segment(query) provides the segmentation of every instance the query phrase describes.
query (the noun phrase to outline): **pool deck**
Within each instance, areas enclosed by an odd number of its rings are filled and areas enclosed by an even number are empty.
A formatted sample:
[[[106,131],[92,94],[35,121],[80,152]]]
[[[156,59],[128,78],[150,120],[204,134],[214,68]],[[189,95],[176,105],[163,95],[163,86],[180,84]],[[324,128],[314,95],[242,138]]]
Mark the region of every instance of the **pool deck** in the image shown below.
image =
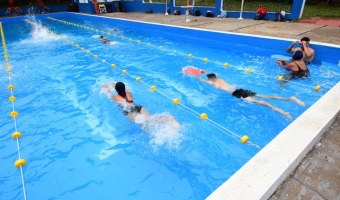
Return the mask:
[[[307,155],[303,154],[297,164],[297,168],[290,169],[290,174],[280,178],[282,180],[269,193],[258,199],[267,199],[274,200],[279,199],[283,200],[312,199],[329,199],[340,200],[340,127],[339,106],[340,102],[339,98],[335,98],[333,104],[329,105],[330,110],[334,107],[335,111],[326,111],[332,113],[328,124],[326,124],[326,130],[320,130],[316,140],[312,141]],[[340,21],[332,20],[332,22],[323,20],[310,22],[301,23],[296,23],[265,21],[258,21],[249,19],[217,18],[196,17],[190,16],[187,18],[191,21],[186,23],[187,17],[184,15],[177,16],[171,15],[136,13],[109,13],[102,16],[155,23],[196,28],[206,29],[227,32],[251,34],[284,38],[295,40],[306,36],[310,38],[312,42],[319,42],[340,45]],[[238,199],[229,196],[233,194],[225,194],[225,189],[224,192],[216,191],[207,199]],[[244,193],[245,197],[251,188],[238,188],[235,186],[236,189]],[[257,180],[258,185],[264,184],[265,180]],[[335,95],[340,96],[338,92],[340,84],[338,84]],[[324,110],[324,107],[320,106],[315,114],[318,115],[319,109]],[[303,127],[302,119],[299,117],[296,121],[300,121]],[[241,198],[244,199],[255,199],[258,197]],[[326,102],[330,102],[327,98],[322,100]],[[306,114],[312,115],[312,112]]]

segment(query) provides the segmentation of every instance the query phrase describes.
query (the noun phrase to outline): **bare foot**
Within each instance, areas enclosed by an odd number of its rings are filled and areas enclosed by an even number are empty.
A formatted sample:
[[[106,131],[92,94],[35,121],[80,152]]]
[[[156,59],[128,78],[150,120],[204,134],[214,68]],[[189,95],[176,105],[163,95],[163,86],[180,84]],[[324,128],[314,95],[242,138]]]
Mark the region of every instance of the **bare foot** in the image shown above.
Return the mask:
[[[290,99],[303,107],[307,106],[305,104],[305,103],[294,96],[290,97]]]

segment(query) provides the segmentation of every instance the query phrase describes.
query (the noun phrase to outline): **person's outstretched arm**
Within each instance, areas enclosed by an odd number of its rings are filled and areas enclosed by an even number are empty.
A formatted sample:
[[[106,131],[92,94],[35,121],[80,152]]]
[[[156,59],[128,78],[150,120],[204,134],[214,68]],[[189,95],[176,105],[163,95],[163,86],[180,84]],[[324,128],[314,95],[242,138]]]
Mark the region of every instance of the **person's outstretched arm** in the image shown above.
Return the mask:
[[[277,62],[281,68],[283,68],[288,70],[292,70],[295,64],[291,62],[290,64],[289,62],[282,60],[278,60]]]
[[[294,42],[290,45],[289,46],[286,50],[286,52],[292,52],[296,49],[292,47],[296,46],[295,45],[299,43],[299,41],[296,41]]]

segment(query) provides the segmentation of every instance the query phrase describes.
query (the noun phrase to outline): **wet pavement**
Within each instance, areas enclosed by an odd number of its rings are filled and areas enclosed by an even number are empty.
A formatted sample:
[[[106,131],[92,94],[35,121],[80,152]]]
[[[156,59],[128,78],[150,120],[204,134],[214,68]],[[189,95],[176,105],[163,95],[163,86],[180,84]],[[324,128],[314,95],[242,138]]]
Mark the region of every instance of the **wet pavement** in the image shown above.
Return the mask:
[[[340,45],[340,20],[331,20],[332,22],[325,20],[303,21],[298,23],[294,22],[289,23],[285,22],[260,21],[249,19],[221,18],[215,18],[197,17],[181,15],[177,16],[171,15],[166,16],[162,14],[128,13],[109,13],[107,14],[102,14],[103,16],[155,23],[164,24],[221,31],[238,33],[242,33],[293,39],[299,39],[303,37],[309,37],[312,43],[319,42]],[[269,200],[330,200],[340,200],[340,119],[338,110],[338,116],[332,126],[328,128],[322,138],[318,141],[296,169],[279,187]]]

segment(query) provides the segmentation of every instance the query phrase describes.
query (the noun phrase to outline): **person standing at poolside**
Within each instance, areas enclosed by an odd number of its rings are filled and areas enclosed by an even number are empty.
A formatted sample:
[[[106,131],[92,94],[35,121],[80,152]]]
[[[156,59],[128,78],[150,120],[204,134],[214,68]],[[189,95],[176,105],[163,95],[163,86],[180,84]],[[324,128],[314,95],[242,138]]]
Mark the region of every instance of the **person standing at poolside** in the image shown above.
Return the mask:
[[[304,60],[306,64],[310,64],[313,60],[315,55],[315,51],[309,46],[310,44],[310,39],[307,37],[302,37],[300,41],[296,41],[291,44],[286,50],[286,52],[294,53],[295,51],[300,50],[302,51],[304,56],[303,55],[303,60]],[[300,42],[300,47],[293,48],[293,47]]]
[[[265,106],[270,108],[286,117],[291,120],[293,120],[292,119],[291,115],[287,112],[286,112],[281,109],[276,107],[265,101],[259,100],[256,99],[256,97],[267,99],[282,100],[287,101],[291,101],[296,103],[303,107],[305,107],[305,103],[293,96],[288,98],[276,96],[267,96],[258,94],[249,90],[240,89],[236,89],[232,86],[222,79],[217,77],[214,73],[209,73],[208,75],[207,73],[208,80],[203,79],[198,77],[199,76],[194,76],[203,82],[207,83],[217,88],[225,91],[231,94],[235,97],[238,98],[245,100],[245,101]]]

